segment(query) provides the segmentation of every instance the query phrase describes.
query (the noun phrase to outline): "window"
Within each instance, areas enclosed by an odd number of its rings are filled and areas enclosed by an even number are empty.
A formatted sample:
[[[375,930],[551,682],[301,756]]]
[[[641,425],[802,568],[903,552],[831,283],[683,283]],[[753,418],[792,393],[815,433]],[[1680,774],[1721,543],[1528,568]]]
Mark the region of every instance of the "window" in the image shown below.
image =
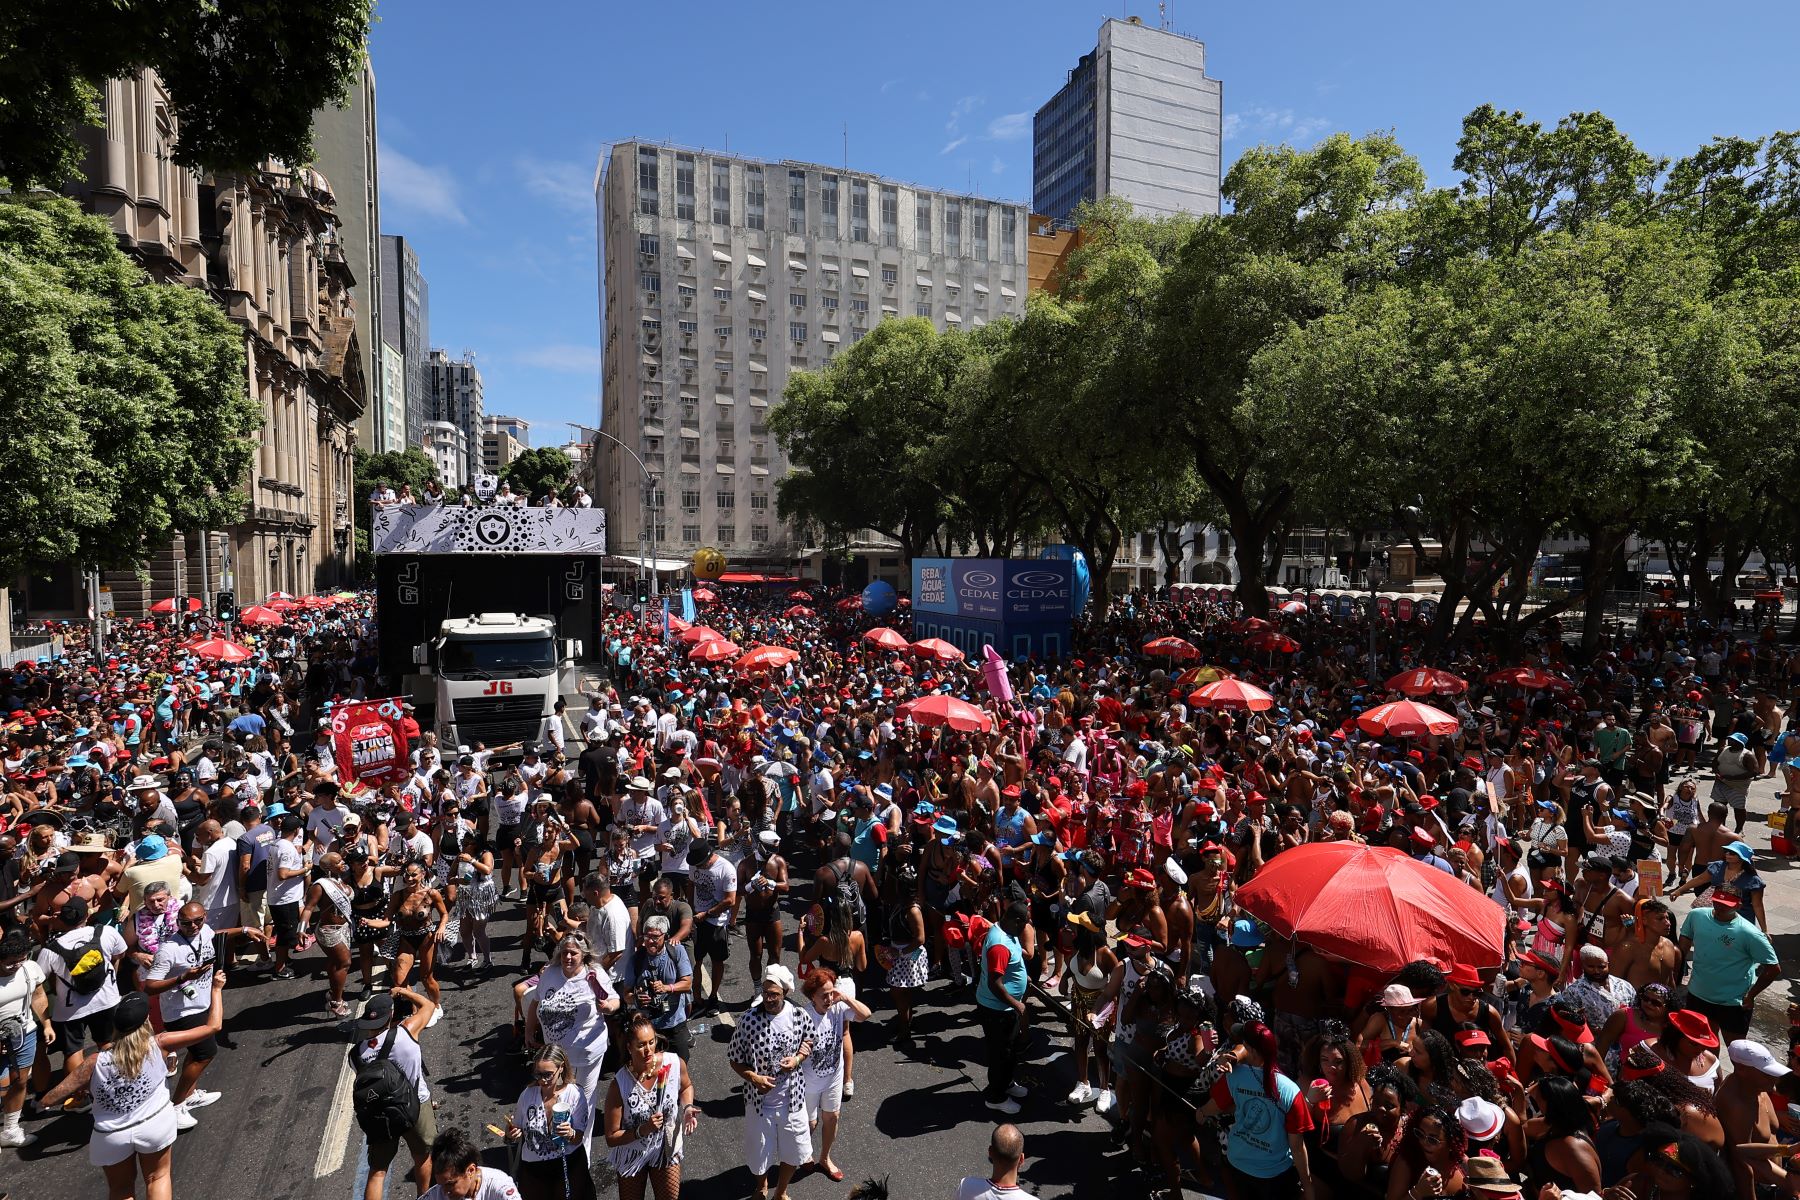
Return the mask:
[[[681,492],[680,501],[681,506],[684,511],[698,511],[701,501],[701,493],[696,489],[686,489]]]
[[[752,461],[760,464],[766,462],[767,456],[767,443],[763,440],[753,440],[751,444]]]
[[[695,285],[687,283],[678,283],[678,296],[684,299],[693,299],[697,294]]]
[[[728,338],[732,336],[733,328],[730,324],[729,325],[715,326],[715,336],[722,338]]]
[[[806,322],[790,322],[790,340],[797,343],[804,343],[808,336],[808,328]]]
[[[642,272],[640,276],[640,285],[643,291],[654,293],[661,293],[661,278],[658,272]]]
[[[852,180],[851,185],[851,239],[857,242],[867,242],[869,238],[869,207],[868,184],[867,180]]]
[[[1015,255],[1014,244],[1016,232],[1016,211],[1011,209],[1002,210],[1000,236],[1002,241],[1001,254],[1002,260],[1007,263],[1015,262]]]
[[[752,229],[761,230],[765,229],[765,185],[763,169],[759,166],[747,166],[745,170],[746,214],[746,225]]]
[[[731,299],[731,293],[729,288],[716,285],[713,289],[713,295],[716,301],[727,302]]]
[[[676,154],[676,185],[677,219],[692,221],[695,216],[696,181],[695,176],[695,158],[689,154]]]
[[[921,317],[930,318],[932,314],[932,308],[929,302],[920,302],[915,307],[916,315]]]
[[[661,322],[657,319],[646,318],[641,321],[642,331],[645,335],[651,337],[660,336],[661,328]]]
[[[699,449],[697,438],[689,437],[683,437],[681,440],[681,451],[683,455],[697,458]]]
[[[853,314],[866,315],[869,310],[869,305],[867,299],[863,298],[852,298],[850,302],[850,307]]]
[[[645,255],[656,256],[659,252],[659,238],[654,235],[640,235],[640,252]]]
[[[700,526],[696,524],[682,524],[681,529],[681,538],[684,543],[697,544],[700,540]]]
[[[839,304],[838,298],[834,295],[826,294],[821,296],[821,305],[824,310],[829,312],[838,310]]]
[[[717,508],[721,510],[730,510],[735,508],[735,493],[727,492],[723,491],[717,494],[716,499]]]
[[[748,333],[750,338],[754,341],[761,341],[765,339],[766,335],[766,323],[757,321],[750,321],[748,328]]]
[[[915,232],[917,248],[920,252],[929,252],[931,246],[932,224],[932,213],[930,197],[920,196],[916,202]]]
[[[754,493],[749,498],[749,506],[752,511],[766,511],[769,507],[769,498],[766,494]]]
[[[788,171],[789,185],[789,232],[793,234],[804,234],[806,230],[806,179],[804,170],[792,170]]]
[[[697,321],[683,320],[678,322],[679,330],[682,334],[691,336],[697,334],[698,326]]]
[[[839,208],[839,178],[834,174],[825,174],[821,176],[819,196],[822,231],[826,236],[836,236],[838,228]]]
[[[654,509],[662,508],[664,504],[664,496],[661,488],[658,483],[654,481],[643,486],[643,494],[646,507]]]
[[[736,542],[736,529],[735,525],[727,525],[721,524],[718,528],[718,540],[728,544]]]
[[[752,524],[750,528],[750,539],[753,544],[762,544],[769,542],[769,526],[765,524]]]
[[[657,154],[656,149],[640,147],[638,161],[638,192],[639,196],[638,211],[641,215],[657,216],[659,212]]]
[[[970,217],[971,221],[972,253],[977,259],[986,259],[989,254],[989,235],[990,213],[989,206],[982,204],[971,205]]]
[[[735,447],[734,442],[727,437],[722,437],[718,444],[718,456],[722,458],[732,458],[735,454]]]
[[[889,285],[897,284],[897,268],[885,265],[882,269],[882,283]]]
[[[647,455],[660,455],[662,451],[662,438],[652,436],[643,438],[643,452]]]
[[[660,391],[654,388],[647,387],[643,389],[641,396],[641,402],[647,407],[659,404],[661,397]]]
[[[730,168],[728,164],[715,162],[711,165],[712,187],[711,193],[712,209],[712,223],[719,225],[729,225],[731,220]]]
[[[883,185],[881,189],[880,202],[881,207],[880,211],[882,242],[883,246],[898,246],[897,233],[897,187]]]
[[[807,296],[805,292],[790,292],[790,309],[803,310],[807,307]]]
[[[948,255],[960,254],[962,225],[962,209],[960,201],[946,200],[944,216],[944,252]]]

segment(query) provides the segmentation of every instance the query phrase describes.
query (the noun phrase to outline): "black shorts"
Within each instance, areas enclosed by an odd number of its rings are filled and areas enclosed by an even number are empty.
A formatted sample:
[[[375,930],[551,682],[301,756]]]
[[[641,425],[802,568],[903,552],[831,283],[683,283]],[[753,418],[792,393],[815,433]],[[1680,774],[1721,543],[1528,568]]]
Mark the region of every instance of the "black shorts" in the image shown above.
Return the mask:
[[[290,949],[299,944],[300,920],[300,904],[296,902],[285,904],[275,904],[270,906],[271,922],[275,931],[277,945]]]
[[[512,844],[519,836],[520,825],[516,823],[497,825],[493,844],[495,848],[503,853],[510,852],[517,853],[523,851],[523,846],[516,847]]]
[[[109,1007],[83,1017],[54,1022],[57,1033],[57,1042],[46,1049],[62,1051],[65,1055],[85,1048],[90,1042],[95,1046],[112,1041],[114,1032],[113,1007]]]
[[[1751,1019],[1750,1007],[1742,1004],[1722,1004],[1709,1001],[1689,993],[1687,1007],[1706,1016],[1719,1031],[1722,1042],[1747,1038]]]
[[[726,926],[713,924],[703,919],[696,919],[693,926],[693,949],[695,960],[712,959],[720,963],[726,962],[729,958],[730,933]]]
[[[215,1036],[210,1034],[205,1038],[186,1047],[186,1054],[194,1060],[203,1062],[213,1059],[218,1054],[218,1044]],[[167,1031],[174,1032],[200,1028],[206,1025],[208,1017],[207,1013],[197,1013],[182,1018],[166,1021],[165,1027]]]

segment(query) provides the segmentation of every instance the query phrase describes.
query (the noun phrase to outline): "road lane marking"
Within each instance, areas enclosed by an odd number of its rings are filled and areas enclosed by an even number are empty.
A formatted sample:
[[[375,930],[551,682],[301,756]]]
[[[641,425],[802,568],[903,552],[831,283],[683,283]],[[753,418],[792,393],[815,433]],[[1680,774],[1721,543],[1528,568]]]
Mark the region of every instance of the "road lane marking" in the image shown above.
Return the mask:
[[[348,1044],[339,1059],[339,1068],[320,1148],[315,1163],[315,1179],[323,1178],[335,1173],[344,1165],[353,1114],[352,1094],[354,1083],[354,1072],[350,1066]],[[360,1017],[363,1008],[359,1005],[350,1020]],[[354,1025],[350,1028],[354,1037]]]

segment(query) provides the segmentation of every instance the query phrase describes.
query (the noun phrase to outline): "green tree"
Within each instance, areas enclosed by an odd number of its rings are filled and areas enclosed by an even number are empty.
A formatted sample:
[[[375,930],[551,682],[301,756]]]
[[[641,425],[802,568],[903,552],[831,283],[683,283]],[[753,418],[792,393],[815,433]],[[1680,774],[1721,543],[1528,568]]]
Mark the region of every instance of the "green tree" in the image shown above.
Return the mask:
[[[373,577],[372,532],[373,509],[367,499],[376,489],[384,486],[399,494],[403,487],[410,487],[415,497],[422,493],[429,482],[440,478],[436,465],[419,449],[371,453],[359,447],[355,452],[353,463],[356,561],[358,577],[366,581]]]
[[[121,568],[140,564],[149,547],[179,531],[216,526],[240,518],[245,503],[239,487],[252,458],[261,410],[248,396],[244,337],[202,292],[155,284],[118,249],[111,227],[62,198],[0,200],[0,423],[15,433],[0,445],[0,510],[9,514],[0,535],[0,577],[71,559],[86,567]]]
[[[539,447],[524,451],[503,469],[499,477],[502,483],[509,484],[514,495],[523,495],[532,503],[552,492],[566,500],[574,479],[574,462],[558,447]]]
[[[76,129],[101,124],[100,101],[104,82],[153,68],[170,92],[178,134],[176,161],[186,167],[246,168],[271,157],[294,163],[311,159],[313,114],[326,104],[341,104],[361,69],[373,0],[209,0],[11,0],[0,7],[0,40],[6,68],[0,72],[0,180],[16,190],[58,187],[78,174],[82,153]]]

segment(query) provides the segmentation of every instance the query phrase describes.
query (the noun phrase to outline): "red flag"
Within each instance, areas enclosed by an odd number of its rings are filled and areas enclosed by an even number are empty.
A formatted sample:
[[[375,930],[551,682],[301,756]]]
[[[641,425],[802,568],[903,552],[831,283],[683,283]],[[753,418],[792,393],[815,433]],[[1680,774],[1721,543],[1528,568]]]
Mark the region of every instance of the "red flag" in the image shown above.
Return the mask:
[[[363,782],[377,785],[410,775],[409,749],[401,728],[403,715],[399,698],[338,704],[334,709],[330,726],[340,785]]]

